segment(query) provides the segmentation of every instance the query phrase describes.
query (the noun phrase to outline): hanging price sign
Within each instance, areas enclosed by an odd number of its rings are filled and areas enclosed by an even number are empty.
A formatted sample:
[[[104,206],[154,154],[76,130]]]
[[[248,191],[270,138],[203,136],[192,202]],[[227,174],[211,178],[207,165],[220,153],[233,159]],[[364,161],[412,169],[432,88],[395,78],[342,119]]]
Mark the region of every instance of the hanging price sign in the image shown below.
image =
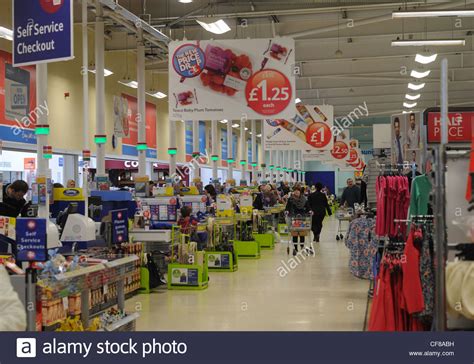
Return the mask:
[[[316,148],[323,148],[331,142],[332,134],[330,129],[328,125],[321,122],[317,122],[312,124],[307,128],[306,133],[306,142]]]
[[[267,69],[255,73],[248,81],[245,89],[246,99],[249,107],[261,115],[275,115],[285,110],[292,100],[292,91],[290,81],[282,72],[271,69]]]
[[[354,163],[358,158],[358,153],[356,149],[350,149],[349,156],[348,160],[347,158],[347,163]]]
[[[344,159],[347,155],[349,153],[349,149],[346,143],[345,143],[341,141],[338,141],[334,143],[334,147],[331,151],[332,156],[336,159]]]

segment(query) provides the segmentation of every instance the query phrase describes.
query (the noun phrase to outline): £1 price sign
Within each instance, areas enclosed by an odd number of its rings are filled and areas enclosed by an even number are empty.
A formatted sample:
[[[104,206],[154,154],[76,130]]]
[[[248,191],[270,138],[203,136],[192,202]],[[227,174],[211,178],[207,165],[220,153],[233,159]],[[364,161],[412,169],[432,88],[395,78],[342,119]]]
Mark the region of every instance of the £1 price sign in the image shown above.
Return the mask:
[[[292,100],[292,91],[290,81],[284,74],[279,71],[271,69],[266,69],[255,73],[247,82],[245,92],[248,105],[254,111],[262,115],[275,115],[285,110]]]
[[[309,125],[306,131],[306,142],[316,148],[323,148],[328,145],[331,141],[332,135],[331,131],[328,125],[322,122],[316,122],[310,125]]]

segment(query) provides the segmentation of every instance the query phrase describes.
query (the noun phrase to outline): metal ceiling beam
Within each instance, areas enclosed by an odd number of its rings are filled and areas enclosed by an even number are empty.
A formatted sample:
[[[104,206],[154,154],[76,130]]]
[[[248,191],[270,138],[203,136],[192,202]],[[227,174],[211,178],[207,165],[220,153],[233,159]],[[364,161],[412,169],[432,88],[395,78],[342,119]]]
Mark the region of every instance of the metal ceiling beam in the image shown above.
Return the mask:
[[[372,10],[392,8],[402,5],[401,1],[382,4],[343,6],[322,8],[321,7],[281,10],[271,10],[243,12],[221,13],[217,13],[214,15],[224,18],[249,18],[268,17],[272,15],[281,16],[300,15],[335,12],[339,12],[343,10],[349,11],[368,10]],[[161,24],[171,20],[173,22],[183,17],[163,17],[161,18],[154,18],[150,20],[152,25]],[[208,14],[200,14],[196,15],[192,14],[185,18],[193,20],[203,18],[208,16]],[[426,2],[423,1],[414,1],[409,3],[410,6],[422,5]]]
[[[314,34],[321,34],[334,31],[338,31],[341,25],[337,24],[335,25],[329,26],[321,28],[315,28],[304,31],[282,34],[282,35],[291,37],[295,38],[302,37]],[[459,0],[432,6],[420,6],[417,10],[440,10],[454,8],[458,7],[465,6],[474,2],[473,0]],[[369,18],[366,18],[355,21],[353,27],[355,27],[388,21],[392,20],[392,13],[388,14]]]
[[[322,95],[320,95],[319,99],[350,99],[364,98],[377,97],[403,97],[402,93],[390,94],[382,94],[364,94],[362,95],[358,94],[354,94],[347,96]],[[419,93],[422,95],[419,100],[423,100],[425,95],[432,94],[439,95],[439,91],[424,91],[420,90],[419,92],[410,90],[407,89],[406,93],[411,94],[415,94]],[[466,93],[466,90],[450,90],[450,99],[452,98],[454,93]],[[313,100],[319,98],[300,96],[298,97],[303,100],[309,100],[307,99]],[[406,102],[412,102],[411,100]],[[474,87],[472,91],[474,92]]]

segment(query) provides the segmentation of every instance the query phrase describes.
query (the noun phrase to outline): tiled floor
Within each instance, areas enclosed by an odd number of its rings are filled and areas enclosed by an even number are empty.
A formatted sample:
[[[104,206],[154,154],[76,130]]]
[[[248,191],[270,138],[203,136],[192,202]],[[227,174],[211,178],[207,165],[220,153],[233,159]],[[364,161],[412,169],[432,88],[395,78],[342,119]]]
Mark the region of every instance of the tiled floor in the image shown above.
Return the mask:
[[[138,295],[127,301],[127,310],[132,311],[137,310],[141,315],[137,324],[137,331],[213,331],[217,330],[230,331],[256,330],[269,331],[362,331],[367,300],[368,282],[354,278],[349,272],[348,265],[349,253],[343,242],[336,242],[335,237],[337,222],[333,217],[325,220],[322,237],[322,242],[316,245],[316,256],[307,258],[283,277],[283,261],[289,266],[285,243],[278,244],[274,251],[264,251],[260,260],[239,260],[239,271],[232,273],[212,273],[208,289],[203,291],[172,291],[164,290],[148,295]]]

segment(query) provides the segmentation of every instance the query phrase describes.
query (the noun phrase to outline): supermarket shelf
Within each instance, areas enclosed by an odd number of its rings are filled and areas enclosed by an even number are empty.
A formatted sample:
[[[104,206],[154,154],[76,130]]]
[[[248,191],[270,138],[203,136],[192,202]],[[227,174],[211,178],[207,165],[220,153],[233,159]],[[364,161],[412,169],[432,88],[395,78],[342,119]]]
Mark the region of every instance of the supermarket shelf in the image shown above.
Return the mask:
[[[124,318],[105,327],[104,326],[104,331],[110,332],[115,331],[116,331],[123,326],[127,325],[128,324],[137,319],[138,319],[139,315],[138,313],[131,313],[133,314],[129,314],[125,317]]]
[[[62,280],[75,278],[83,276],[88,274],[97,272],[102,270],[106,268],[104,264],[97,264],[95,265],[90,265],[92,266],[82,268],[72,271],[55,275],[55,277],[58,281]]]

